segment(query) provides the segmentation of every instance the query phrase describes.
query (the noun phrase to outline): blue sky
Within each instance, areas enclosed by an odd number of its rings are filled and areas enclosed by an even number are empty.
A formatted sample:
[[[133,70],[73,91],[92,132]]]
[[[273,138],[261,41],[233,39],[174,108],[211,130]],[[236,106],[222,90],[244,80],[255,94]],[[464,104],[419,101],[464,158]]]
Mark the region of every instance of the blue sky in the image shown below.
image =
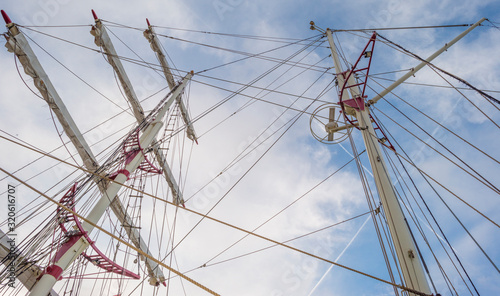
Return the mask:
[[[196,118],[229,95],[222,87],[235,91],[242,86],[212,79],[216,78],[246,84],[277,63],[258,59],[250,59],[201,73],[207,69],[239,59],[241,55],[214,47],[255,54],[278,47],[281,43],[249,38],[202,33],[212,32],[252,36],[294,39],[309,38],[319,33],[308,28],[312,20],[321,28],[347,29],[462,24],[471,24],[486,16],[498,26],[500,6],[494,1],[422,1],[411,3],[400,1],[256,1],[234,0],[192,1],[97,1],[52,0],[3,3],[0,8],[6,11],[14,22],[97,50],[89,31],[92,23],[91,8],[102,20],[145,30],[147,17],[159,33],[168,37],[161,40],[176,68],[182,72],[192,70],[198,73],[189,87],[189,103],[192,117]],[[205,214],[220,198],[224,199],[209,215],[250,231],[308,191],[351,159],[349,140],[337,145],[324,145],[315,141],[309,131],[309,114],[304,114],[275,145],[271,145],[298,112],[288,110],[282,118],[277,116],[297,97],[274,93],[265,95],[257,89],[247,89],[244,95],[263,98],[231,116],[250,100],[245,96],[237,96],[196,122],[195,127],[200,137],[199,146],[184,141],[181,132],[171,164],[184,192],[188,208]],[[213,257],[245,234],[210,221],[203,221],[176,250],[175,265],[181,272],[196,269],[187,275],[223,295],[309,295],[331,265],[280,247],[236,259],[231,258],[271,245],[257,238],[248,238],[211,261]],[[24,29],[30,37],[59,61],[109,99],[89,88],[37,46],[32,46],[81,130],[86,131],[129,106],[121,94],[111,68],[100,54]],[[256,232],[278,241],[284,241],[364,213],[368,210],[355,165],[351,163]],[[0,128],[48,152],[62,144],[45,103],[28,90],[19,76],[12,54],[3,49],[0,53]],[[498,128],[460,95],[449,89],[407,84],[397,89],[397,94],[498,160]],[[289,244],[333,261],[342,253],[338,262],[389,281],[372,221],[365,216]],[[420,168],[494,221],[500,222],[498,194],[484,187],[399,127],[378,111],[379,119]],[[480,89],[500,90],[500,60],[496,52],[500,45],[500,30],[486,23],[434,61],[436,65],[463,78]],[[482,296],[500,294],[499,275],[484,258],[417,172],[412,168],[411,173],[456,249]],[[451,135],[392,95],[389,100],[406,115],[412,118],[494,184],[500,171],[497,164]],[[393,287],[334,266],[311,295],[393,295]],[[425,58],[466,28],[380,31],[382,35]],[[500,255],[496,242],[500,236],[497,228],[438,186],[438,190],[496,263],[500,265]],[[157,63],[141,30],[107,25],[115,36],[113,41],[121,56]],[[314,99],[334,79],[331,71],[322,77],[320,71],[307,71],[277,90]],[[125,131],[119,129],[135,122],[129,114],[122,114],[113,121],[87,133],[86,138],[96,153],[107,150]],[[143,99],[166,87],[161,76],[145,67],[131,63],[123,63],[139,96]],[[419,62],[377,42],[371,73],[409,69]],[[12,173],[39,156],[2,140],[0,150],[4,154],[0,166]],[[60,165],[27,182],[55,196],[68,181],[49,189],[73,171],[69,166]],[[309,49],[292,60],[310,64],[317,63],[322,71],[333,66],[326,44]],[[450,155],[386,102],[380,101],[376,106],[445,155]],[[338,33],[347,60],[354,63],[366,41],[359,34]],[[295,68],[279,79],[286,66],[254,84],[260,88],[274,88],[301,71]],[[177,242],[199,221],[195,215],[179,211],[176,224]],[[174,295],[205,295],[199,288],[174,278],[169,288]],[[447,85],[435,72],[425,68],[410,81],[415,83]],[[464,91],[495,123],[500,121],[498,110],[470,91]],[[25,180],[56,162],[43,159],[15,174]],[[430,258],[429,265],[440,294],[450,295],[434,263]],[[283,59],[300,49],[297,45],[267,53],[270,57]],[[227,171],[223,169],[248,146],[257,148]],[[19,204],[24,205],[38,196],[21,186]],[[165,92],[144,101],[145,111],[153,108]],[[462,295],[470,295],[451,272],[451,280]],[[320,100],[337,103],[335,90],[330,90]],[[260,133],[268,127],[274,134],[266,142]],[[123,295],[140,295],[139,291],[130,292],[135,284],[129,283]],[[302,98],[293,107],[303,109],[311,102]],[[363,150],[359,135],[353,130],[353,137],[359,151]],[[66,149],[59,149],[53,154],[64,159],[69,156]],[[167,208],[168,218],[171,224],[176,210]],[[208,262],[214,262],[231,260],[203,268],[196,268]],[[381,77],[394,79],[403,74],[398,72]],[[27,84],[33,89],[31,80],[20,70]],[[435,255],[445,263],[445,254],[438,251]],[[10,181],[1,174],[3,188]],[[362,156],[363,165],[370,168],[366,157]],[[164,184],[160,194],[168,195]],[[372,179],[368,177],[369,184],[375,191]],[[86,25],[81,27],[63,27],[66,25]],[[376,80],[385,86],[391,82]],[[209,182],[223,170],[223,175]],[[424,255],[431,255],[426,247]]]

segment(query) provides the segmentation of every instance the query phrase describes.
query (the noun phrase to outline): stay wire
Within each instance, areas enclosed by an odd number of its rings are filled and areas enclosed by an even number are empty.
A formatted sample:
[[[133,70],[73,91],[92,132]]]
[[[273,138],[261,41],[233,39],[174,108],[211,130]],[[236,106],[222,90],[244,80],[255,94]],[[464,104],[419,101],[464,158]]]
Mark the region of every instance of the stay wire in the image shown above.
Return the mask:
[[[427,83],[423,83],[404,81],[402,84],[419,86],[432,87],[438,88],[453,89],[470,91],[474,91],[475,90],[465,87],[454,86],[444,85],[440,85]],[[370,74],[369,77],[374,80],[382,80],[392,82],[396,82],[396,80],[383,77],[379,77],[379,75],[375,74]],[[484,89],[482,89],[483,92],[496,93],[500,93],[500,90]],[[408,69],[402,70],[402,72],[408,72],[412,68]],[[494,104],[492,105],[498,110],[500,110],[500,108]]]
[[[401,272],[401,268],[398,262],[395,248],[398,246],[391,242],[388,226],[388,221],[386,215],[378,215],[380,209],[384,210],[381,206],[380,200],[377,208],[373,192],[367,179],[366,173],[363,169],[363,165],[360,158],[356,158],[357,169],[367,202],[376,232],[380,247],[391,281],[395,283],[396,282],[389,255],[388,254],[387,249],[388,248],[392,257],[392,262],[397,263],[395,265],[397,273],[402,283],[403,281],[403,277]],[[352,133],[348,135],[352,150],[354,155],[358,154],[356,145]],[[395,295],[399,295],[399,292],[393,287]],[[378,172],[372,170],[373,172],[372,176]],[[387,248],[386,247],[387,242]]]
[[[191,29],[187,29],[164,26],[153,25],[152,28],[158,28],[178,31],[198,33],[210,35],[218,35],[223,36],[240,38],[255,39],[266,41],[282,40],[287,41],[297,41],[303,39],[295,38],[277,37],[242,34],[216,32],[197,30]],[[102,22],[110,23],[116,27],[120,27],[132,29],[140,31],[144,31],[146,29],[142,28],[134,27],[106,20],[101,19]]]
[[[411,134],[418,139],[424,143],[430,148],[442,156],[462,170],[482,183],[487,187],[491,189],[498,194],[500,194],[500,190],[488,180],[478,172],[475,170],[461,158],[454,153],[442,143],[429,133],[423,128],[410,118],[406,114],[400,110],[388,100],[385,100],[388,104],[396,110],[409,121],[427,135],[431,139],[444,149],[473,172],[478,176],[476,176],[471,173],[463,168],[427,143],[422,140],[420,140],[417,136],[412,133]],[[376,106],[375,108],[380,111]],[[480,177],[483,181],[479,180]],[[383,115],[387,116],[386,114]]]
[[[35,44],[54,60],[69,72],[81,81],[86,85],[97,93],[104,98],[120,109],[126,112],[130,112],[119,105],[91,85],[78,75],[70,69],[57,59],[44,48],[40,45],[37,42],[27,35],[25,35],[29,40]],[[68,42],[72,44],[77,44],[66,40],[56,37],[37,31],[35,31],[35,32],[53,37],[54,38]],[[93,50],[100,53],[102,53],[102,51],[97,50]],[[84,48],[91,49],[87,47],[86,47]]]
[[[498,128],[500,129],[500,126],[491,118],[478,106],[470,99],[457,88],[454,86],[445,78],[432,66],[429,67],[439,76],[445,81],[473,106],[485,117],[494,125]],[[492,102],[488,100],[486,101],[490,103],[490,104],[498,110],[500,110],[498,106],[497,106]]]
[[[292,66],[265,87],[261,89],[259,93],[252,97],[242,106],[228,116],[199,136],[199,138],[207,134],[218,126],[246,108],[248,107],[272,93],[277,94],[276,90],[286,84],[290,82],[294,79],[298,77],[307,71],[307,68],[287,80],[273,89],[268,89],[272,84],[282,77],[294,67]],[[287,106],[282,105],[285,109],[280,117],[282,116],[284,112],[288,111],[299,99],[304,97],[300,95],[293,95],[297,98],[293,103]],[[257,100],[257,98],[263,91],[267,91],[267,93],[261,96]],[[326,71],[321,74],[322,77],[325,73],[326,75]],[[327,57],[317,62],[319,63]],[[307,55],[300,60],[308,56]],[[254,142],[257,140],[255,138]]]
[[[485,20],[488,21],[491,25],[492,27],[500,31],[500,27],[497,25],[500,24],[500,23],[494,22],[488,19]]]
[[[236,91],[231,91],[231,94],[210,108],[200,114],[196,117],[191,120],[192,123],[196,122],[202,117],[206,116],[209,113],[213,111],[221,106],[230,100],[238,95],[243,95],[243,91],[245,90],[265,77],[285,64],[294,57],[299,54],[300,51],[293,54],[286,59],[276,65],[272,67],[256,78]],[[311,46],[317,41],[315,40],[307,44],[307,47]],[[258,99],[253,97],[251,98]],[[303,112],[302,110],[299,112]],[[322,37],[318,38],[321,39]],[[212,86],[215,87],[217,86]]]
[[[434,233],[435,233],[431,226],[420,205],[417,201],[413,193],[410,189],[406,180],[401,173],[390,153],[388,153],[388,149],[382,149],[394,175],[397,176],[397,182],[400,188],[400,192],[394,184],[395,191],[398,198],[403,205],[424,241],[439,266],[440,264],[435,253],[431,247],[428,239],[419,220],[413,205],[410,200],[409,195],[413,198],[414,203],[423,215],[425,220]],[[422,263],[422,265],[429,278],[430,282],[435,293],[437,293],[434,281],[431,276],[425,259],[422,255],[419,245],[416,240],[409,224],[407,220],[406,222],[412,238],[415,243],[417,253]],[[373,115],[375,119],[386,132],[390,135],[390,133],[377,118]],[[443,244],[439,241],[441,245]]]
[[[316,100],[313,98],[299,95],[287,92],[279,91],[275,89],[272,89],[261,87],[254,85],[250,85],[243,83],[226,79],[212,76],[208,76],[203,74],[197,74],[197,76],[203,77],[208,79],[215,80],[221,82],[228,83],[240,86],[248,86],[248,88],[258,90],[266,91],[274,93],[274,94],[283,95],[294,97],[300,97],[303,99],[312,100]],[[219,89],[222,89],[227,91],[232,92],[232,90],[226,89],[219,87]],[[212,86],[212,84],[207,83],[203,83],[208,86]],[[323,101],[319,100],[319,102],[329,103],[327,101]],[[194,81],[198,82],[202,83],[199,81],[194,80]]]
[[[272,61],[280,63],[284,63],[284,60],[264,56],[264,54],[272,52],[298,44],[298,41],[293,42],[277,47],[257,53],[249,53],[241,51],[235,50],[231,50],[224,48],[220,47],[187,40],[160,34],[156,34],[159,36],[194,44],[197,45],[212,48],[242,55],[246,55],[245,57],[238,59],[216,66],[199,71],[196,73],[202,73],[206,72],[222,67],[245,60],[251,58],[263,58]],[[319,40],[323,39],[323,35],[316,35],[300,40],[301,41],[309,41],[304,45],[308,47],[312,45],[312,43],[319,42]],[[310,66],[309,64],[305,66]]]
[[[272,81],[265,87],[255,95],[255,97],[260,96],[261,99],[265,97],[274,92],[274,91],[287,84],[304,73],[309,70],[314,66],[322,62],[326,57],[320,60],[314,64],[298,73],[272,89],[270,89],[271,85],[272,85],[276,82],[283,77],[293,69],[294,69],[296,65],[309,56],[313,51],[319,47],[322,43],[318,43],[314,48],[302,57],[282,73]],[[248,101],[241,107],[234,113],[236,113],[244,109],[258,101],[254,99]],[[296,53],[296,57],[300,53],[306,50],[309,47],[305,47]],[[299,100],[302,96],[298,95],[296,99],[292,105]],[[321,77],[326,74],[327,70],[321,73]],[[268,93],[261,95],[265,90]],[[304,95],[304,93],[301,94]]]
[[[347,162],[325,178],[319,182],[297,198],[269,218],[267,219],[258,226],[250,232],[255,232],[262,227],[278,216],[293,205],[317,188],[333,176],[346,167],[352,162],[355,158],[360,157],[361,154],[365,152],[364,150],[362,153],[356,156]],[[239,239],[235,242],[205,262],[203,265],[207,266],[210,262],[214,260],[221,255],[249,236],[247,233],[246,235]],[[286,243],[292,240],[283,242]]]
[[[245,257],[251,255],[270,249],[274,247],[279,246],[278,244],[272,244],[272,245],[265,247],[249,252],[242,254],[226,259],[209,264],[215,257],[211,259],[204,264],[200,266],[187,271],[184,273],[189,273],[195,270],[202,268],[209,267],[224,263]],[[347,219],[313,231],[284,241],[281,243],[288,243],[320,232],[329,229],[333,227],[338,226],[364,216],[370,213],[370,211],[363,213]],[[260,228],[263,224],[259,226]],[[257,229],[254,230],[253,232]]]

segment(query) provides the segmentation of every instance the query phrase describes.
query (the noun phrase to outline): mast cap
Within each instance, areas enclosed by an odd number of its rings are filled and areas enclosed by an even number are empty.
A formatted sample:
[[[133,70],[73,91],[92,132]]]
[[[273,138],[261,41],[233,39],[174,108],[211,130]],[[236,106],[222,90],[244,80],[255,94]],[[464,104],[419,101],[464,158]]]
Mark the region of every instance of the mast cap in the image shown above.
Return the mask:
[[[6,23],[7,24],[11,24],[12,22],[10,18],[4,10],[1,10],[1,12],[2,16]]]

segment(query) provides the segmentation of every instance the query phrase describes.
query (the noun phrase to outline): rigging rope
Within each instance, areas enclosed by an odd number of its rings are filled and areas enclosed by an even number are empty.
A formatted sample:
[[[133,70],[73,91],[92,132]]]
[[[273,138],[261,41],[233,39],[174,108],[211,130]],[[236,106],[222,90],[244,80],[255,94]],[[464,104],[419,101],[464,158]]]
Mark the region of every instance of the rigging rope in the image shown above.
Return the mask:
[[[400,29],[401,29],[401,28],[400,27]],[[477,91],[477,90],[476,89],[476,91]],[[497,103],[498,103],[498,102],[497,101]]]
[[[450,249],[470,282],[476,291],[477,294],[479,295],[475,286],[458,256],[438,222],[424,198],[417,186],[401,159],[398,156],[397,158],[406,175],[410,181],[424,205],[428,212],[431,216],[434,222],[437,226],[447,245]],[[452,259],[450,257],[447,250],[444,247],[441,240],[425,215],[423,210],[418,203],[416,199],[408,186],[404,180],[402,175],[400,175],[415,201],[422,214],[424,215],[428,227],[431,228],[433,234],[437,237],[439,242],[451,261]],[[432,250],[424,233],[420,225],[419,228],[421,234],[422,234],[438,265],[441,266],[441,264]],[[455,217],[458,221],[464,228],[466,232],[470,234],[455,214],[443,199],[438,194],[442,202],[446,205],[448,209]],[[395,138],[391,136],[392,139],[409,160],[412,160],[406,152]],[[486,256],[489,260],[489,258],[479,244],[478,246],[483,252]],[[419,225],[418,220],[412,217],[416,225]],[[420,174],[428,183],[428,180],[420,173]],[[436,194],[438,192],[433,188]],[[391,156],[390,155],[386,153],[387,156]],[[455,265],[452,260],[453,266]],[[388,131],[389,135],[391,133]],[[395,164],[393,166],[395,169]],[[473,237],[471,238],[475,241]],[[457,272],[459,272],[456,267]]]
[[[25,35],[29,40],[35,44],[54,60],[81,81],[90,88],[96,92],[101,96],[125,112],[129,112],[131,114],[129,110],[124,109],[124,108],[117,104],[110,98],[105,95],[92,86],[82,78],[62,63],[30,37],[27,35]],[[35,32],[42,34],[47,35],[54,38],[80,46],[82,46],[77,44],[57,37],[53,36],[37,31],[33,30]],[[93,50],[102,53],[104,52],[97,50]],[[89,49],[91,49],[87,47],[83,46],[82,47]]]
[[[457,88],[453,86],[451,82],[450,82],[439,73],[434,67],[430,66],[431,69],[446,82],[454,89],[473,106],[485,117],[493,124],[498,128],[500,129],[500,126],[491,118],[481,109],[470,99]],[[486,101],[488,102],[498,109],[498,106],[497,106],[492,102],[488,100]]]
[[[224,263],[251,255],[275,247],[279,245],[275,244],[265,247],[249,252],[242,254],[210,264],[208,263],[220,255],[220,254],[211,259],[204,264],[200,266],[187,271],[184,273],[189,273],[198,269],[212,266]],[[311,235],[331,228],[354,220],[358,218],[362,217],[370,213],[370,211],[363,213],[336,223],[330,225],[316,230],[290,239],[284,241],[281,243],[288,243]],[[242,237],[238,242],[243,239]],[[244,238],[248,236],[247,234]],[[237,243],[236,241],[233,245]]]
[[[379,243],[381,251],[382,252],[387,269],[392,282],[395,282],[395,279],[391,264],[385,243],[384,242],[384,237],[391,255],[393,260],[391,261],[395,263],[396,271],[402,283],[403,281],[402,268],[408,269],[408,266],[401,266],[401,264],[397,264],[398,261],[396,253],[396,248],[401,249],[401,246],[391,242],[390,235],[389,222],[394,224],[393,220],[389,221],[386,215],[377,215],[376,207],[380,209],[381,199],[378,207],[372,192],[373,192],[368,181],[360,159],[356,157],[356,162],[358,171],[365,195],[366,200],[369,207]],[[352,134],[350,132],[349,138],[354,156],[357,154],[357,148]],[[372,141],[372,146],[376,139],[378,145],[378,138],[374,135],[370,134],[370,138],[365,141]],[[374,175],[381,173],[377,170],[372,170]],[[394,288],[396,296],[399,292]],[[366,126],[362,121],[361,125]],[[384,194],[379,194],[380,198]]]

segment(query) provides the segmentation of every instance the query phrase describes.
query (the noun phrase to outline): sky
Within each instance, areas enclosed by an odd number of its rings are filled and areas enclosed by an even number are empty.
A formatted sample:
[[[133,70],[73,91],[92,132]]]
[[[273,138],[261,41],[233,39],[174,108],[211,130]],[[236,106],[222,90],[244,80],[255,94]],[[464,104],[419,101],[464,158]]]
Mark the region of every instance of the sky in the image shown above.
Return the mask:
[[[213,1],[25,1],[0,4],[14,22],[26,27],[21,30],[31,38],[31,45],[81,131],[101,162],[135,123],[112,70],[88,31],[93,23],[92,8],[108,27],[119,55],[140,62],[123,62],[146,114],[167,94],[165,80],[140,60],[156,65],[157,62],[142,32],[146,28],[146,17],[159,35],[175,74],[196,73],[185,95],[199,140],[197,145],[186,139],[183,131],[173,141],[167,158],[186,199],[186,208],[251,232],[286,207],[285,210],[255,232],[280,243],[340,222],[349,221],[288,243],[288,245],[390,281],[348,140],[334,146],[320,143],[311,136],[310,114],[323,103],[337,103],[336,88],[332,88],[334,66],[327,43],[315,43],[306,48],[302,39],[319,40],[321,32],[309,30],[311,20],[321,29],[381,28],[473,24],[484,16],[493,22],[486,22],[432,62],[498,99],[500,59],[496,51],[500,46],[500,5],[494,1],[245,1],[245,0],[213,0]],[[373,111],[397,151],[436,181],[431,181],[440,195],[439,198],[413,166],[406,166],[482,296],[500,294],[499,275],[439,199],[443,197],[497,266],[500,264],[498,194],[477,181],[483,177],[498,187],[498,108],[470,90],[462,91],[465,96],[450,88],[424,86],[420,84],[449,86],[438,74],[426,67],[400,87]],[[274,245],[269,241],[250,236],[228,249],[246,233],[199,216],[143,197],[142,228],[152,232],[153,248],[161,257],[167,253],[172,244],[167,238],[174,231],[159,228],[153,221],[168,221],[168,229],[175,224],[174,244],[182,241],[165,263],[221,295],[395,295],[391,286],[292,250],[278,246],[260,252],[251,252]],[[45,102],[30,91],[36,89],[11,52],[0,51],[0,134],[10,139],[16,138],[65,160],[74,151]],[[34,162],[40,155],[0,138],[0,167],[56,199],[81,174],[72,167],[47,158]],[[384,44],[379,38],[373,52],[369,97],[419,62]],[[466,28],[377,31],[384,37],[422,57],[427,57]],[[197,286],[173,276],[168,288],[155,289],[131,281],[126,286],[105,282],[111,288],[102,295],[210,295]],[[445,240],[432,238],[431,246],[438,251],[431,253],[417,230],[414,231],[439,293],[451,295],[433,258],[438,258],[446,270],[453,269],[439,245]],[[32,209],[44,199],[3,173],[0,175],[0,193],[16,183],[18,208]],[[343,55],[353,64],[367,41],[362,33],[336,33]],[[21,237],[28,237],[33,228],[44,224],[42,218],[51,216],[56,206],[46,205],[36,219],[28,220],[17,231]],[[146,185],[151,194],[171,200],[166,183]],[[452,270],[449,276],[459,295],[477,295],[469,292]],[[366,154],[360,157],[368,183],[378,201]],[[429,237],[429,223],[415,204],[415,217]],[[291,57],[292,68],[287,63],[263,78],[257,77],[277,65],[277,61]],[[413,186],[407,178],[401,179],[391,172],[397,190]],[[358,153],[364,150],[359,131],[351,131]],[[116,222],[113,214],[106,214],[102,226],[112,229]],[[442,124],[485,153],[479,151],[447,131]],[[99,233],[99,242],[104,249],[111,238]],[[475,179],[435,151],[438,151],[471,173]],[[238,96],[227,97],[250,82],[254,87],[243,89]],[[265,59],[245,57],[265,52]],[[0,217],[7,217],[6,207],[0,207]],[[451,189],[462,201],[435,183]],[[81,165],[77,155],[67,161]],[[465,86],[445,76],[455,86]],[[399,162],[393,153],[388,152],[392,161]],[[29,210],[18,215],[25,219]]]

